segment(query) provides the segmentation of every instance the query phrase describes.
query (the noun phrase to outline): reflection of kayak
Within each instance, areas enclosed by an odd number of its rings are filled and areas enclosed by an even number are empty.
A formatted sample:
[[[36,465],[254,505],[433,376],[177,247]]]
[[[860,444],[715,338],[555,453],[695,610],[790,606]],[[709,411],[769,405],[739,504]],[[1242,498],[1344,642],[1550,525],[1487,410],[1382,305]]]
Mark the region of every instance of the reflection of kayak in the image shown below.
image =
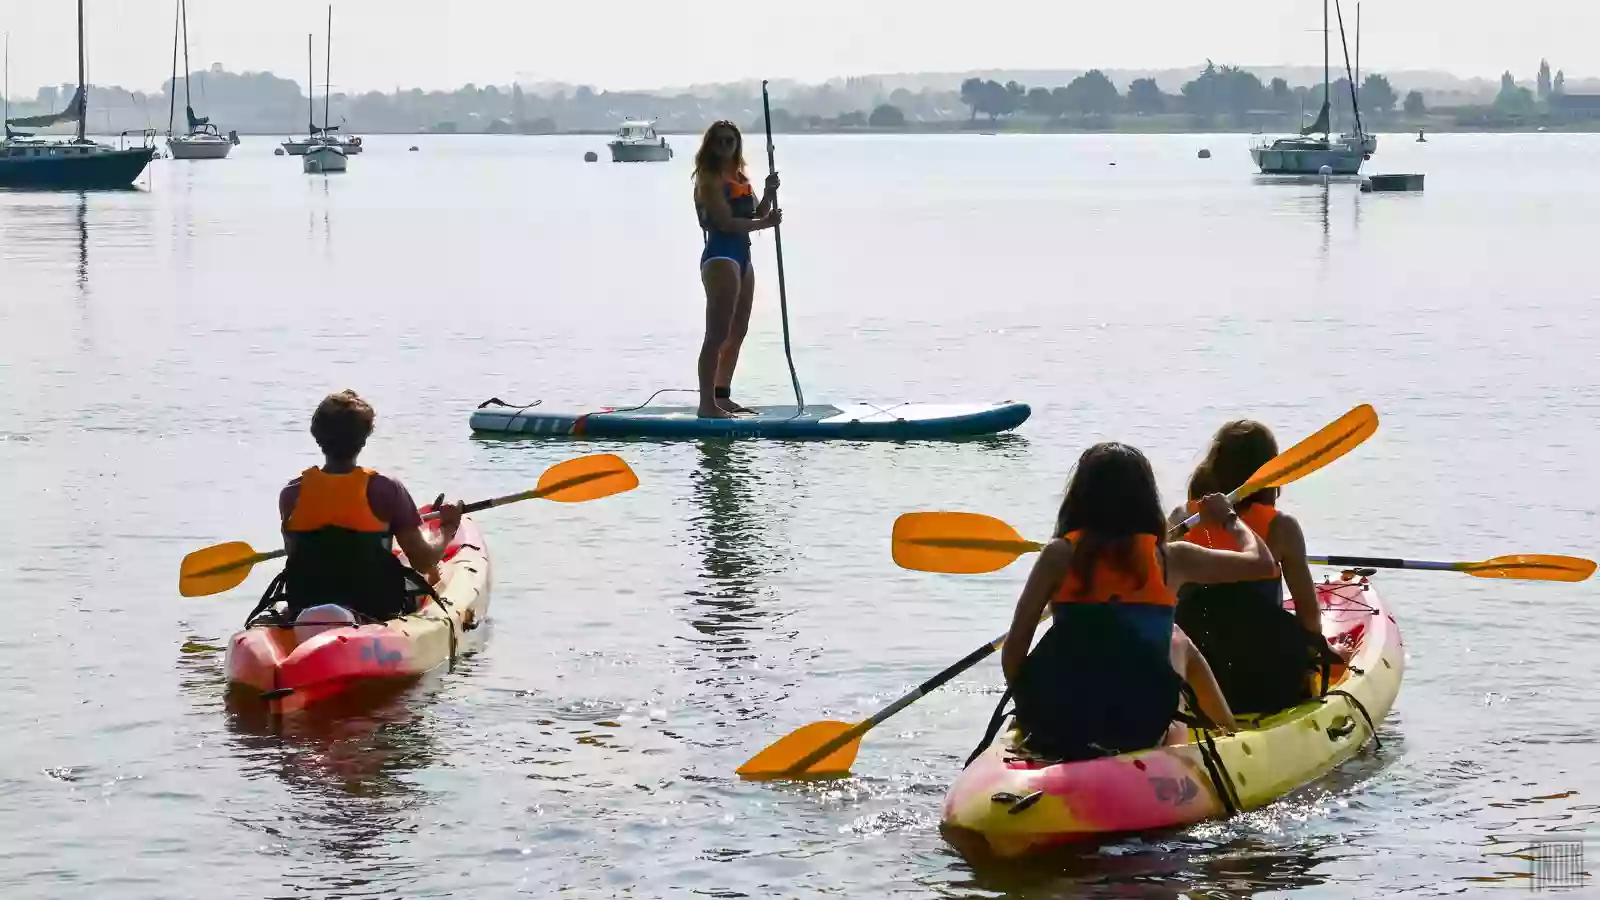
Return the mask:
[[[464,518],[440,568],[440,582],[436,588],[446,608],[426,598],[420,612],[381,623],[355,625],[347,610],[330,604],[306,610],[293,627],[257,623],[230,637],[225,666],[229,688],[259,694],[275,712],[289,712],[353,692],[357,687],[393,685],[451,663],[465,639],[465,633],[477,628],[488,615],[490,572],[483,536],[473,521]],[[431,521],[423,527],[438,528]]]
[[[1079,762],[1049,765],[1013,757],[1009,734],[984,751],[957,779],[947,795],[941,825],[947,838],[965,853],[1009,857],[1103,834],[1143,831],[1187,824],[1228,813],[1198,743]],[[1319,584],[1324,633],[1336,650],[1349,659],[1349,668],[1334,673],[1335,693],[1262,719],[1255,728],[1214,741],[1223,781],[1231,784],[1240,809],[1258,808],[1321,776],[1356,753],[1372,735],[1367,716],[1376,724],[1388,712],[1399,690],[1403,667],[1403,650],[1397,624],[1384,601],[1366,580]]]
[[[992,434],[1017,428],[1032,414],[1026,403],[1006,402],[985,404],[925,404],[905,403],[829,405],[808,403],[803,413],[793,406],[756,406],[756,414],[727,419],[699,419],[694,407],[644,407],[629,409],[607,408],[592,412],[553,412],[541,406],[478,408],[471,417],[471,428],[480,433],[585,437],[832,439],[938,439]]]

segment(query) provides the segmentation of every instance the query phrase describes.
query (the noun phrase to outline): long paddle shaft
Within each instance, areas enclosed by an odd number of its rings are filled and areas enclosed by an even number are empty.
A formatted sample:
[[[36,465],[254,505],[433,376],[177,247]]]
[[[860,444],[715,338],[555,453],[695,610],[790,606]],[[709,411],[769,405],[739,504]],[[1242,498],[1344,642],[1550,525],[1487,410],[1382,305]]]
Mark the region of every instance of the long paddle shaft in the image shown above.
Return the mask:
[[[194,577],[209,576],[246,565],[253,565],[286,556],[288,551],[285,547],[276,550],[254,554],[247,559],[237,561],[192,573]],[[497,506],[532,498],[533,490],[463,505],[463,514],[473,513]],[[443,513],[436,510],[422,516],[422,521],[431,521],[439,519]]]
[[[774,225],[773,229],[780,298],[780,309],[785,353],[798,410],[804,413],[805,405],[792,356],[789,322],[787,313],[786,286],[781,238],[781,225]],[[769,174],[775,174],[775,149],[773,139],[771,113],[766,80],[762,84],[762,97],[769,168]],[[777,208],[777,195],[774,191],[773,198],[774,208]]]
[[[1505,579],[1574,582],[1584,581],[1596,571],[1596,562],[1578,557],[1542,554],[1515,554],[1474,562],[1454,562],[1411,560],[1392,558],[1332,555],[1306,557],[1309,563],[1336,566],[1459,572],[1477,577]]]
[[[471,513],[528,499],[548,499],[559,502],[583,502],[631,490],[639,484],[636,474],[619,456],[602,453],[568,460],[546,469],[534,489],[464,505],[463,512]],[[184,596],[206,596],[229,590],[242,582],[256,564],[287,555],[286,548],[259,554],[246,542],[230,542],[192,552],[185,557],[180,568],[180,593]],[[436,510],[423,518],[429,520],[440,517]]]

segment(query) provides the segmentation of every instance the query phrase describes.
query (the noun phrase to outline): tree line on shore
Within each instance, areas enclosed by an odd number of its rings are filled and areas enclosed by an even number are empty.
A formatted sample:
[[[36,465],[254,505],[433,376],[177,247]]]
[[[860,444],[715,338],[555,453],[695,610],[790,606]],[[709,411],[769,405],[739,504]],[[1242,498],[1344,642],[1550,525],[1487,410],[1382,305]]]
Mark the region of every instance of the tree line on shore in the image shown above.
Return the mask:
[[[774,84],[774,127],[783,131],[872,130],[981,127],[1110,129],[1145,125],[1172,130],[1219,128],[1291,128],[1314,116],[1322,104],[1322,84],[1292,86],[1282,77],[1261,78],[1243,67],[1210,64],[1170,94],[1152,77],[1133,77],[1121,88],[1102,70],[1061,74],[1066,84],[1025,86],[1017,81],[969,78],[956,89],[885,90],[881,78],[850,78],[818,85]],[[401,90],[332,95],[332,121],[362,132],[525,133],[614,130],[622,118],[652,119],[665,131],[696,131],[723,117],[746,123],[761,121],[760,93],[754,85],[718,85],[670,92],[598,91],[588,87],[540,89],[469,84],[452,91]],[[1364,75],[1355,94],[1364,120],[1379,125],[1450,116],[1459,124],[1493,127],[1530,121],[1547,111],[1566,90],[1566,76],[1542,61],[1531,91],[1506,73],[1492,102],[1430,108],[1423,93],[1412,89],[1403,95],[1380,73]],[[304,131],[307,99],[298,83],[266,73],[232,73],[218,64],[191,76],[195,109],[225,129],[246,133],[289,134]],[[142,128],[166,129],[169,107],[182,119],[183,86],[168,84],[153,94],[92,85],[89,93],[90,129],[105,133]],[[43,87],[33,99],[11,98],[11,116],[35,115],[64,108],[74,86]],[[1353,97],[1349,80],[1341,76],[1330,88],[1335,118],[1349,123]]]

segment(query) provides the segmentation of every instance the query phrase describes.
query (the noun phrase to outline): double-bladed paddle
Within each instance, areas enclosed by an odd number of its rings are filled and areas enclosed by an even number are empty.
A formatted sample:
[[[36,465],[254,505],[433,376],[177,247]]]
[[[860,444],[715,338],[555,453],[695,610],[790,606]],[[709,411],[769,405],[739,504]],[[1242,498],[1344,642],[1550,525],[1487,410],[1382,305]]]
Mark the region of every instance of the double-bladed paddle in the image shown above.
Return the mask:
[[[964,574],[989,572],[1003,568],[1024,553],[1039,550],[1043,545],[1023,539],[1014,529],[997,519],[972,513],[909,513],[897,519],[893,534],[893,560],[903,568]],[[736,773],[746,779],[846,776],[859,750],[860,738],[869,730],[978,663],[1004,645],[1004,633],[860,723],[825,721],[811,723],[784,736],[741,766]],[[1371,406],[1361,405],[1263,465],[1245,484],[1227,496],[1233,504],[1260,490],[1290,484],[1329,464],[1365,441],[1377,428],[1379,418]],[[1197,515],[1173,529],[1172,537],[1179,537],[1198,520]]]
[[[546,470],[534,489],[467,504],[463,511],[468,514],[529,499],[547,499],[559,502],[584,502],[632,490],[640,481],[624,460],[613,454],[594,454],[562,462]],[[195,551],[185,556],[180,569],[180,593],[186,597],[213,595],[230,589],[242,583],[256,564],[287,555],[284,548],[259,554],[247,542],[235,541]],[[436,511],[423,516],[425,520],[437,519],[440,514]]]
[[[1308,556],[1307,561],[1313,564],[1336,566],[1441,571],[1453,571],[1484,578],[1570,582],[1580,582],[1589,578],[1596,570],[1596,561],[1577,557],[1541,554],[1511,554],[1475,562],[1451,562],[1408,560],[1395,558],[1349,556]]]

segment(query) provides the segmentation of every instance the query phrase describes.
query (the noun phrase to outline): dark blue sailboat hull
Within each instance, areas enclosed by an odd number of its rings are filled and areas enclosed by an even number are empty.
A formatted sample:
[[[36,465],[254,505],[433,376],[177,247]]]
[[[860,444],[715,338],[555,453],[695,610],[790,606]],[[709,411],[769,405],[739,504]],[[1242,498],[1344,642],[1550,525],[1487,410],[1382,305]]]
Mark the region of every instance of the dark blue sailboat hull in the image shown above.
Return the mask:
[[[6,156],[4,148],[0,148],[0,188],[59,189],[91,189],[128,187],[137,179],[152,159],[154,148],[143,147],[123,150],[108,150],[77,155]]]

